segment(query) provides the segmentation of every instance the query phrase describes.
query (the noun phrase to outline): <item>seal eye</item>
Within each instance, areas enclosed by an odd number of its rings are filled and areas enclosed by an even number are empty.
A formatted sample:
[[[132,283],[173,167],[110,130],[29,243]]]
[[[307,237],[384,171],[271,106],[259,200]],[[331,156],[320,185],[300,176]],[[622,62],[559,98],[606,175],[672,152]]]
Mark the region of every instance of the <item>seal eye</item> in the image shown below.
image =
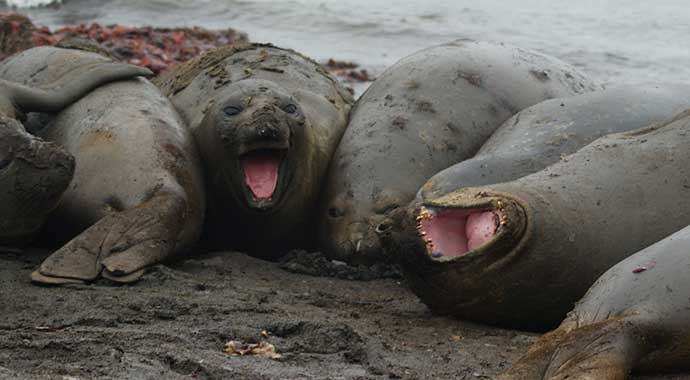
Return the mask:
[[[7,156],[0,153],[0,170],[2,170],[9,166],[12,161],[12,157],[8,155]]]
[[[235,116],[242,112],[242,108],[238,106],[229,106],[225,108],[224,109],[224,113],[228,116]]]
[[[285,106],[284,105],[283,109],[286,113],[293,114],[297,112],[297,106],[293,104],[289,104]]]

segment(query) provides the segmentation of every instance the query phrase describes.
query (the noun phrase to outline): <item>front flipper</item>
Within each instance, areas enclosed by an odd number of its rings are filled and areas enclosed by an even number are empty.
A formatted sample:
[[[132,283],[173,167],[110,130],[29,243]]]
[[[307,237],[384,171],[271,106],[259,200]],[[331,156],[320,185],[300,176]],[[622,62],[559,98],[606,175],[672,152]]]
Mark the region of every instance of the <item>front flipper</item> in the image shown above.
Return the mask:
[[[497,377],[501,380],[623,380],[627,378],[632,368],[648,350],[651,340],[642,325],[631,318],[619,317],[573,329],[566,323],[553,332],[545,335],[531,347],[527,355],[506,371]]]
[[[93,281],[100,276],[122,283],[134,282],[144,274],[144,268],[158,263],[171,256],[175,251],[177,240],[184,222],[186,208],[184,199],[178,195],[163,193],[155,196],[135,208],[107,215],[47,258],[32,275],[32,281],[45,284],[58,284]]]
[[[46,112],[51,113],[58,112],[81,98],[93,90],[108,83],[116,81],[130,79],[141,76],[148,77],[154,74],[148,69],[128,64],[113,62],[96,62],[73,69],[54,82],[47,85],[43,88],[32,87],[6,80],[0,78],[0,92],[7,97],[12,104],[23,112]],[[7,114],[7,106],[3,105],[3,111]],[[8,115],[14,117],[13,113]]]

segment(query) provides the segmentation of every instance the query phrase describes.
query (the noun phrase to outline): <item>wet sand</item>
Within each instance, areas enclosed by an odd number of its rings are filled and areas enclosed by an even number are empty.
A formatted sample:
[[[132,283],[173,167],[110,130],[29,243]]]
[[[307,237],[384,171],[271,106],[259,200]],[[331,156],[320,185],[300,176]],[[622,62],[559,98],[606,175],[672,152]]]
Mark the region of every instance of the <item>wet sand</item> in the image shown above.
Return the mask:
[[[89,285],[55,288],[32,285],[28,276],[48,252],[35,250],[20,254],[0,253],[0,379],[404,379],[488,379],[517,359],[536,338],[536,334],[499,329],[432,315],[398,279],[355,281],[298,274],[281,269],[279,264],[258,260],[236,252],[214,253],[152,268],[138,284],[116,287],[104,281]],[[270,342],[284,358],[277,360],[255,355],[231,356],[223,352],[228,340],[243,343]],[[688,375],[661,377],[647,376],[634,379],[656,380],[689,379]]]

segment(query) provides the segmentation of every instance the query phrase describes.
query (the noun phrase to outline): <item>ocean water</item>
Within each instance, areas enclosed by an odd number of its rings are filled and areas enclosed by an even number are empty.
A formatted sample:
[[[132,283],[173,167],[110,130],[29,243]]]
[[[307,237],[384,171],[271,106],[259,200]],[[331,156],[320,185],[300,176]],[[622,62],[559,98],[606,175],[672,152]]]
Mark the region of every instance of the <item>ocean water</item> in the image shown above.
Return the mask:
[[[475,0],[426,0],[422,1],[390,0],[62,0],[62,4],[35,8],[18,8],[37,24],[57,27],[68,24],[89,23],[167,26],[199,26],[218,29],[230,27],[247,32],[252,41],[269,42],[298,50],[319,60],[331,58],[355,61],[374,73],[379,72],[402,57],[425,47],[461,38],[498,40],[551,54],[575,65],[605,83],[690,82],[690,8],[686,0],[661,0],[654,2],[638,0],[497,0],[480,2]],[[29,6],[42,0],[11,0],[15,4]]]

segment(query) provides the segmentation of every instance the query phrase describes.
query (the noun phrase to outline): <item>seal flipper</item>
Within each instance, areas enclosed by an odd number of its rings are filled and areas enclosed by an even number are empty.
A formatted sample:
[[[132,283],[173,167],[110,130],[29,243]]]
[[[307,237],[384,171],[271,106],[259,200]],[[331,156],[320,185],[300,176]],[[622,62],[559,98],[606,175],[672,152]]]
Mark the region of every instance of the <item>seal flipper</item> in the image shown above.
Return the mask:
[[[69,72],[58,80],[43,88],[35,88],[5,80],[0,79],[0,91],[8,97],[16,107],[23,111],[46,112],[50,113],[57,112],[71,104],[98,87],[111,82],[143,76],[147,77],[154,75],[149,69],[127,64],[110,62],[98,62],[79,67]]]
[[[598,379],[623,380],[627,378],[633,367],[650,349],[651,338],[643,326],[632,318],[621,316],[570,330],[567,321],[553,332],[545,335],[530,349],[527,355],[507,371],[498,376],[498,380],[594,380]]]
[[[31,279],[35,282],[56,285],[73,282],[74,280],[93,281],[100,275],[116,282],[126,283],[138,280],[144,273],[143,268],[162,261],[172,255],[177,245],[176,239],[179,234],[186,210],[186,203],[180,195],[169,193],[159,193],[137,207],[108,215],[73,239],[45,260]]]

